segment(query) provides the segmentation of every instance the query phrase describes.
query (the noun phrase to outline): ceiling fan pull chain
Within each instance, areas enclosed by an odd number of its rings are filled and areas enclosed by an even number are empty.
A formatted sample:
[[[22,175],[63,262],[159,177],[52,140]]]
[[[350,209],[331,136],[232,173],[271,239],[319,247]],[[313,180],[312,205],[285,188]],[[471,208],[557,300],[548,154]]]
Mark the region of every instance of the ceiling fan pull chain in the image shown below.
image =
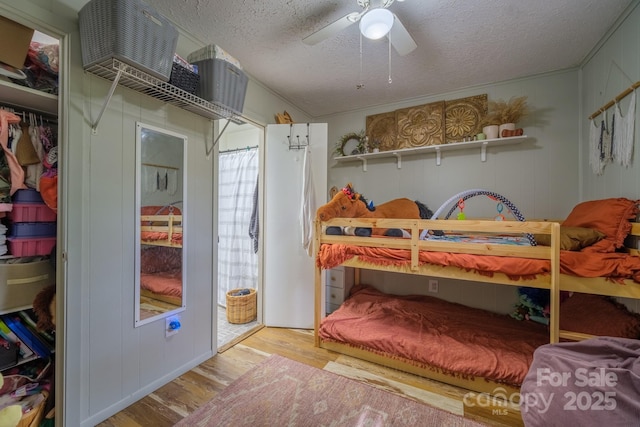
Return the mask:
[[[362,60],[363,56],[362,43],[362,35],[360,32],[360,36],[359,41],[360,39],[359,54],[360,65],[359,76],[359,82],[356,86],[356,89],[360,89],[364,88],[364,84],[362,80],[362,73],[363,69]]]
[[[391,84],[392,83],[391,70],[391,33],[389,33],[387,37],[388,37],[388,75],[389,73],[388,79],[388,83]]]

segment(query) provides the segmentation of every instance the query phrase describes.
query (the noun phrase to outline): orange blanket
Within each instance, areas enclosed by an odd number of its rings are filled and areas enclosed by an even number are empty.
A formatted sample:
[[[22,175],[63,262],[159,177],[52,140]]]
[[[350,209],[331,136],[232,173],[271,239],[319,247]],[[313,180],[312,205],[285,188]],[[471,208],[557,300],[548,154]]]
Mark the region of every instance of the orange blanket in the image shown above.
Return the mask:
[[[540,274],[548,274],[550,270],[550,264],[548,260],[529,259],[484,255],[480,256],[476,255],[441,252],[421,251],[419,255],[419,265],[427,263],[444,266],[454,266],[467,270],[472,270],[484,275],[491,275],[497,272],[503,273],[512,279],[531,279]],[[581,277],[609,277],[613,279],[620,279],[631,278],[640,284],[640,257],[621,253],[607,253],[560,251],[560,272]],[[328,269],[332,268],[356,256],[361,260],[376,265],[410,265],[410,251],[402,249],[376,248],[337,244],[322,244],[316,260],[318,266]]]
[[[324,319],[319,329],[319,334],[322,340],[344,343],[421,367],[431,367],[439,372],[471,379],[478,376],[513,385],[520,385],[528,371],[535,348],[548,342],[549,336],[545,326],[535,323],[518,321],[506,315],[501,315],[428,296],[401,296],[387,295],[369,286],[356,286],[347,300],[335,311]]]
[[[141,273],[140,278],[141,288],[151,291],[158,294],[170,296],[181,297],[182,295],[182,269],[174,269],[172,270],[150,274]]]

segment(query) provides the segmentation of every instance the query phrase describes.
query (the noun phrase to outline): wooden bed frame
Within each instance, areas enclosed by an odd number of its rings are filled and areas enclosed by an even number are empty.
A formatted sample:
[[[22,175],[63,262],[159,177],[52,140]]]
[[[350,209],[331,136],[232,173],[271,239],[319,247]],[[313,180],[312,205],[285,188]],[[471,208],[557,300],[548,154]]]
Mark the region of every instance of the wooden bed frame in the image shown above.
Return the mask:
[[[173,235],[176,233],[183,234],[182,219],[182,215],[167,214],[169,215],[141,215],[141,224],[140,229],[141,233],[148,232],[160,232],[168,234],[166,239],[143,240],[141,237],[141,245],[161,246],[163,247],[182,248],[182,240],[179,242],[173,242]],[[166,295],[158,293],[145,289],[141,289],[141,295],[178,306],[182,306],[183,302],[181,297]]]
[[[368,269],[516,286],[550,289],[550,343],[556,343],[561,339],[580,340],[592,337],[578,332],[559,330],[560,291],[568,291],[640,299],[640,284],[627,279],[619,285],[605,278],[581,278],[560,273],[560,223],[556,222],[451,220],[355,219],[337,218],[325,222],[315,221],[314,251],[317,259],[321,244],[344,244],[360,246],[405,249],[411,252],[411,266],[381,265],[367,263],[356,256],[340,264],[356,268],[356,283],[359,277],[358,269]],[[320,323],[325,314],[325,287],[322,281],[322,267],[316,265],[315,276],[315,312],[314,325],[316,346],[329,349],[337,352],[478,392],[493,393],[498,386],[510,392],[519,392],[517,388],[483,378],[465,379],[441,373],[437,367],[422,368],[365,350],[355,348],[348,345],[322,341],[318,334]],[[533,280],[520,281],[511,279],[500,272],[490,277],[451,266],[446,267],[429,264],[418,265],[418,254],[420,250],[459,253],[543,259],[550,260],[551,274],[539,275]],[[523,246],[477,243],[465,243],[419,240],[420,232],[424,229],[467,233],[538,234],[547,234],[551,236],[551,246]],[[401,228],[410,232],[412,238],[362,237],[327,235],[322,232],[326,226],[389,228]],[[634,223],[630,235],[640,236],[640,223]],[[629,249],[633,254],[638,255],[638,249]]]
[[[162,240],[141,240],[141,244],[150,245],[170,247],[182,247],[182,243],[177,243],[172,241],[173,234],[177,233],[182,234],[182,215],[168,214],[170,215],[141,215],[141,233],[146,232],[160,232],[167,233],[167,238]]]

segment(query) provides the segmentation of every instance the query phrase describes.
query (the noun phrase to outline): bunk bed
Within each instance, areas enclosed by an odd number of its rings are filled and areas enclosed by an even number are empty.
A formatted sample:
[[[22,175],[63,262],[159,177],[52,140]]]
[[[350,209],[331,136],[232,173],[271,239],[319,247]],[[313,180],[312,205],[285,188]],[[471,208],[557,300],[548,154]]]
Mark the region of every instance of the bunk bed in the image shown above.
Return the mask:
[[[561,291],[640,299],[640,258],[636,249],[621,253],[623,242],[627,236],[640,236],[640,225],[628,221],[637,214],[636,202],[610,198],[595,205],[588,203],[578,205],[564,222],[528,221],[439,220],[371,218],[339,218],[315,222],[314,248],[316,257],[315,290],[315,345],[334,351],[479,392],[494,393],[496,389],[516,393],[531,362],[533,351],[539,345],[567,340],[581,340],[593,336],[587,333],[561,329]],[[367,286],[358,286],[360,268],[550,290],[549,326],[508,319],[506,327],[503,321],[509,316],[458,312],[459,305],[439,301],[436,305],[426,296],[387,296]],[[356,271],[356,289],[339,309],[325,317],[322,269],[330,269],[339,265],[354,267]],[[424,230],[439,230],[451,235],[472,233],[484,236],[535,236],[547,245],[515,245],[468,241],[464,239],[430,240]],[[380,236],[364,237],[324,234],[327,227],[401,228],[408,232],[409,238],[393,238]],[[572,251],[565,248],[565,230],[595,228],[603,235],[597,242]],[[432,314],[424,305],[444,306],[445,325],[431,335],[445,338],[442,352],[425,340]],[[448,332],[466,316],[478,333],[467,333],[477,339],[469,349],[461,346],[459,337],[448,337]],[[472,365],[480,361],[490,368],[486,373],[440,364],[440,360],[451,359],[450,354],[461,354]],[[600,223],[601,218],[590,218],[585,213],[603,213],[602,217],[617,224]],[[403,336],[406,324],[418,325],[417,331]],[[425,360],[414,354],[426,348],[429,354]],[[401,351],[391,347],[391,340],[400,340]],[[491,328],[498,329],[498,335],[493,337],[484,333]],[[364,323],[364,315],[375,317],[374,323]],[[424,312],[416,314],[410,307],[417,304]],[[481,354],[491,347],[502,347],[486,355]],[[515,370],[503,372],[508,365],[515,366]],[[402,308],[395,313],[391,306]]]
[[[175,305],[182,306],[182,217],[180,209],[173,205],[166,206],[141,206],[141,224],[140,228],[141,238],[141,268],[140,275],[141,295]]]
[[[161,246],[182,248],[182,217],[180,209],[172,205],[167,206],[145,206],[141,207],[141,243],[147,245]]]

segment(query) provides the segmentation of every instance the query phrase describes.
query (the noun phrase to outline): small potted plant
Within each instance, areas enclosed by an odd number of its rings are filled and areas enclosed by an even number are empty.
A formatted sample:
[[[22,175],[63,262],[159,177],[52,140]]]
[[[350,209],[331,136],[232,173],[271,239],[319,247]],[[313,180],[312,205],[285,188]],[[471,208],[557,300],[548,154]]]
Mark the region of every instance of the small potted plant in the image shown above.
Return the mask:
[[[488,101],[488,113],[480,122],[483,127],[483,131],[487,136],[488,140],[499,137],[504,129],[514,130],[516,123],[529,113],[529,108],[526,101],[528,96],[521,96],[519,97],[513,97],[506,101],[500,99],[495,101]]]
[[[379,152],[380,144],[381,146],[381,141],[378,139],[368,139],[368,145],[371,149],[373,153],[375,153]]]

